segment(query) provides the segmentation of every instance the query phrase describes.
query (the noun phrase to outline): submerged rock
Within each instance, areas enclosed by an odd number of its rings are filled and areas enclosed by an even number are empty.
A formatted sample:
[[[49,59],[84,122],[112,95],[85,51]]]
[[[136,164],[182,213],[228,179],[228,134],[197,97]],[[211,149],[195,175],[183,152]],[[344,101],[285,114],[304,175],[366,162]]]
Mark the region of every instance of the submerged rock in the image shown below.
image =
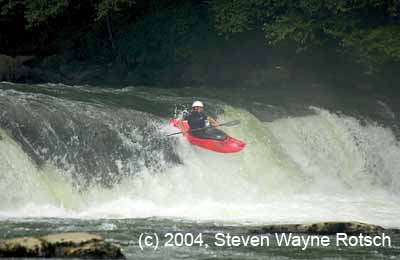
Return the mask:
[[[364,234],[368,235],[379,234],[386,230],[383,227],[371,224],[364,223],[358,222],[319,222],[321,223],[303,224],[293,224],[271,225],[265,226],[260,229],[250,231],[253,233],[300,233],[305,234],[328,235],[334,235],[337,233],[345,233],[349,235],[353,235]]]
[[[123,259],[125,258],[118,246],[104,241],[102,237],[97,235],[86,233],[62,233],[39,237],[24,237],[0,241],[0,257],[49,257],[72,258],[85,258],[108,259]]]

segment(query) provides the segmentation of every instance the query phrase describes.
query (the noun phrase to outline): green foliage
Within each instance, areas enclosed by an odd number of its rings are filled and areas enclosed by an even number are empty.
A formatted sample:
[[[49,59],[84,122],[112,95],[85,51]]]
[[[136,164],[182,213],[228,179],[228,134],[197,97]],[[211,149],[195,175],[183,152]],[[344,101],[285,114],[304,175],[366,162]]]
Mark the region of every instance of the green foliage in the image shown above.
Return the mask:
[[[124,10],[133,6],[136,2],[133,0],[100,0],[98,4],[96,6],[96,19],[99,20],[102,18],[107,16],[114,12],[118,12]]]
[[[216,26],[217,30],[223,33],[235,33],[242,32],[248,30],[253,29],[254,16],[252,11],[253,9],[252,5],[252,1],[226,0],[213,1],[212,9],[216,15],[215,14]]]
[[[139,73],[141,77],[156,80],[166,67],[170,69],[178,63],[182,63],[189,62],[193,54],[193,47],[196,42],[195,37],[201,23],[199,14],[194,6],[190,4],[186,4],[175,8],[168,8],[158,7],[149,15],[140,20],[133,26],[124,31],[117,40],[117,43],[120,54],[126,62],[130,70],[134,70]]]
[[[399,35],[400,21],[400,1],[392,0],[355,0],[351,1],[345,0],[330,1],[312,0],[248,0],[244,1],[236,0],[213,0],[212,9],[215,15],[216,29],[223,34],[235,33],[262,28],[265,32],[267,41],[272,44],[287,40],[296,42],[300,49],[329,42],[336,41],[343,52],[350,54],[360,62],[373,66],[400,59],[400,39]]]
[[[68,6],[69,1],[61,0],[31,0],[25,2],[25,6],[26,10],[25,13],[25,17],[27,21],[27,26],[28,28],[40,25],[45,22],[52,18],[54,18],[63,13]]]
[[[26,21],[26,27],[29,29],[39,26],[45,23],[50,23],[53,18],[59,17],[66,13],[68,9],[78,7],[82,5],[78,0],[31,0],[27,1],[19,0],[0,0],[0,14],[3,16],[11,15],[16,13],[20,10],[22,10]],[[81,9],[82,14],[87,13],[94,17],[95,20],[99,20],[115,12],[118,12],[126,10],[132,7],[137,2],[133,0],[94,0],[87,3],[90,4],[85,6],[91,9],[87,10]]]
[[[8,0],[0,0],[0,15],[3,16],[8,16],[14,14],[16,10],[20,7],[24,5],[24,1],[22,0],[16,0],[12,1]]]
[[[359,30],[355,30],[350,33],[336,32],[331,33],[341,39],[341,44],[348,50],[356,51],[356,57],[358,57],[360,62],[365,62],[372,65],[380,65],[390,61],[400,61],[400,26],[381,26]]]
[[[43,63],[45,67],[64,68],[58,70],[70,72],[77,67],[103,67],[102,72],[118,68],[129,77],[159,82],[163,81],[165,75],[178,78],[183,75],[182,71],[192,66],[192,71],[205,71],[197,74],[218,78],[227,77],[207,67],[211,60],[229,63],[234,59],[237,45],[242,48],[243,39],[247,39],[251,42],[264,43],[256,37],[264,33],[267,43],[280,45],[269,49],[285,49],[284,54],[278,53],[279,59],[292,55],[293,48],[284,48],[295,43],[299,50],[337,50],[350,60],[355,61],[374,69],[386,63],[400,60],[400,1],[396,0],[223,0],[198,1],[174,0],[93,0],[89,1],[73,0],[0,0],[0,24],[5,30],[0,31],[0,43],[1,53],[16,55],[20,53],[31,53],[37,56],[49,56]],[[228,36],[235,34],[241,34],[227,40],[217,34]],[[263,51],[265,47],[257,45]],[[310,52],[304,52],[303,58]],[[185,71],[189,76],[190,69]]]

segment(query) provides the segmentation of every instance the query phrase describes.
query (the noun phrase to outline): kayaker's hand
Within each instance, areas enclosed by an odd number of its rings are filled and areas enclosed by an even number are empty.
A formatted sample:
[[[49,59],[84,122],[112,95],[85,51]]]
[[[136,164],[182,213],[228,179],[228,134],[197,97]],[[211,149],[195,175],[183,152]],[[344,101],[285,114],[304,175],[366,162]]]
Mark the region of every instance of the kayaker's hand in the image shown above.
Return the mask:
[[[212,126],[217,126],[218,125],[217,121],[213,118],[209,116],[208,115],[208,120]]]

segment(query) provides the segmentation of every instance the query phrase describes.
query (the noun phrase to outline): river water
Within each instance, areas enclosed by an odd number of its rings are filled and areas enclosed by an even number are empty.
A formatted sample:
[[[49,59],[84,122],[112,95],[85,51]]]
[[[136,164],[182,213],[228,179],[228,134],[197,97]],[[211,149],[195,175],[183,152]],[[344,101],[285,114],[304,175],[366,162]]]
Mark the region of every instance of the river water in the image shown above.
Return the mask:
[[[120,245],[129,259],[396,259],[400,257],[400,238],[395,236],[392,248],[339,247],[311,248],[304,251],[296,247],[280,247],[274,244],[268,247],[215,247],[211,246],[161,247],[156,250],[148,249],[140,250],[138,242],[141,233],[157,233],[161,237],[167,232],[202,233],[206,241],[211,241],[215,233],[247,234],[265,224],[286,223],[305,223],[323,221],[361,221],[389,228],[400,228],[400,174],[399,111],[397,98],[370,94],[351,93],[345,90],[316,89],[312,94],[300,89],[296,91],[281,89],[178,88],[161,89],[145,87],[129,87],[121,89],[108,89],[85,86],[68,86],[57,84],[27,85],[2,82],[0,87],[0,217],[2,238],[70,231],[88,231],[102,234],[106,239]],[[240,120],[241,125],[223,129],[231,135],[247,143],[246,149],[236,154],[218,154],[189,145],[182,136],[165,137],[178,130],[168,125],[168,119],[190,106],[191,101],[199,99],[205,102],[207,112],[217,117],[219,121]]]

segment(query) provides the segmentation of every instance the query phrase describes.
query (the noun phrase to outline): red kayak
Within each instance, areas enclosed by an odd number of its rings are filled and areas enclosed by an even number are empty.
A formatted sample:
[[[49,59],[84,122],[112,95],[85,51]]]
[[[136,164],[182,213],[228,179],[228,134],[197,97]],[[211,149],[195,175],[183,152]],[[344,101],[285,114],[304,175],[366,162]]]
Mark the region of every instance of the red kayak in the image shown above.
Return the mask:
[[[245,147],[245,143],[227,135],[223,133],[225,137],[223,140],[213,139],[209,139],[199,138],[194,136],[189,132],[190,128],[187,121],[181,119],[172,118],[170,121],[170,125],[176,127],[182,131],[184,135],[191,144],[210,150],[221,153],[233,153],[241,151]]]

